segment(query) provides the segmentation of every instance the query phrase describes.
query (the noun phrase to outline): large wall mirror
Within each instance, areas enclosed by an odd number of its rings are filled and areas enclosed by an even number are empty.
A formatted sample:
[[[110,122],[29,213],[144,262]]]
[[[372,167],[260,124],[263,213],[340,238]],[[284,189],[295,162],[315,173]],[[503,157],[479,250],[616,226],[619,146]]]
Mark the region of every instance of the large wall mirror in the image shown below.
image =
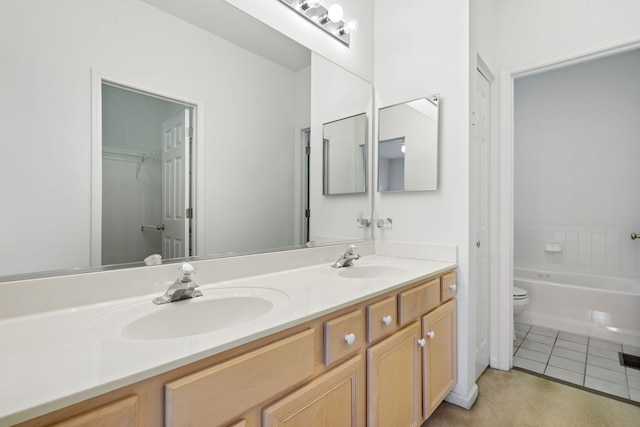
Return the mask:
[[[1,44],[3,62],[0,89],[5,133],[1,174],[3,199],[12,206],[1,210],[3,243],[0,247],[0,281],[52,274],[54,270],[85,272],[91,269],[141,265],[145,256],[161,252],[168,258],[223,256],[303,247],[309,239],[323,244],[372,238],[370,230],[359,227],[352,218],[371,214],[371,194],[363,194],[361,199],[342,201],[345,215],[325,221],[321,173],[321,149],[312,150],[310,162],[306,156],[306,147],[321,139],[322,126],[338,98],[327,95],[327,81],[350,90],[340,95],[360,102],[349,109],[372,115],[372,86],[221,0],[66,0],[12,1],[4,2],[0,23],[3,39],[14,42]],[[176,220],[180,234],[169,233],[170,220]],[[180,146],[180,152],[168,155],[168,146]],[[310,205],[315,212],[309,219],[304,215]],[[314,90],[325,92],[325,96],[313,96]],[[180,218],[167,218],[167,211]],[[165,183],[179,183],[172,189]]]
[[[378,156],[378,191],[382,192],[393,191],[411,191],[436,190],[438,185],[438,135],[439,95],[433,95],[427,97],[379,109]]]

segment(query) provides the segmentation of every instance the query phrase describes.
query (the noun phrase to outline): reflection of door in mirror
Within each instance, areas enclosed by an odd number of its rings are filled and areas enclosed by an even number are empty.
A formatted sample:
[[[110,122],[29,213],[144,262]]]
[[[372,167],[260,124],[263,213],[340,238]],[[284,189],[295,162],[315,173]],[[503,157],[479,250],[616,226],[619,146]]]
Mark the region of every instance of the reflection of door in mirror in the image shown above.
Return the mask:
[[[405,162],[405,137],[388,140],[379,142],[378,187],[378,191],[399,191],[404,190]]]
[[[102,84],[102,218],[101,255],[102,265],[142,261],[146,256],[156,253],[166,258],[190,256],[190,243],[188,209],[190,205],[190,167],[192,160],[190,154],[190,125],[193,107],[162,98],[107,84]]]

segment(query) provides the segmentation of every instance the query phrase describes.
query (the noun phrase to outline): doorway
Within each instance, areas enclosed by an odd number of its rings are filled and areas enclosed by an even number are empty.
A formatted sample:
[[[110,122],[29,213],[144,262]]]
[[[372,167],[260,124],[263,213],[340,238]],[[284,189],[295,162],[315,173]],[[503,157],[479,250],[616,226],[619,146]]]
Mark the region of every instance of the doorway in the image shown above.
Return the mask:
[[[100,174],[97,178],[100,182],[100,237],[99,258],[92,253],[92,260],[101,265],[141,262],[149,255],[160,254],[163,259],[188,257],[194,254],[193,181],[194,151],[192,147],[195,106],[102,79],[100,86],[100,149],[101,153]]]
[[[500,130],[500,173],[499,217],[501,218],[497,237],[500,243],[498,281],[494,289],[496,297],[492,299],[497,309],[497,321],[492,323],[492,334],[498,342],[495,348],[495,365],[492,358],[492,367],[506,370],[511,368],[513,355],[512,344],[512,298],[514,245],[513,241],[514,227],[514,171],[514,79],[553,69],[639,48],[640,41],[637,37],[632,40],[614,40],[606,45],[600,45],[586,51],[584,50],[501,71],[500,82],[501,105],[499,122]]]

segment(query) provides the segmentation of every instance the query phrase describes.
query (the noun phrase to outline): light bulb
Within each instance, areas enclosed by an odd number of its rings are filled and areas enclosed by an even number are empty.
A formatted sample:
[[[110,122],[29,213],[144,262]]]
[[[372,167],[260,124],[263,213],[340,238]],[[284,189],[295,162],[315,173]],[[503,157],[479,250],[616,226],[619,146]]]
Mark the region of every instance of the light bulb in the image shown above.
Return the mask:
[[[333,4],[335,5],[330,6],[328,10],[328,19],[333,22],[338,22],[342,20],[343,14],[343,10],[341,6],[337,4]]]
[[[351,20],[346,24],[345,29],[347,34],[352,33],[350,32],[356,31],[359,27],[359,22],[356,20]]]
[[[322,5],[323,1],[324,0],[297,0],[291,3],[291,5],[296,9],[303,12],[308,10],[309,9],[316,8]]]
[[[359,24],[357,20],[353,20],[343,25],[339,30],[339,34],[349,34],[357,30],[359,26]]]

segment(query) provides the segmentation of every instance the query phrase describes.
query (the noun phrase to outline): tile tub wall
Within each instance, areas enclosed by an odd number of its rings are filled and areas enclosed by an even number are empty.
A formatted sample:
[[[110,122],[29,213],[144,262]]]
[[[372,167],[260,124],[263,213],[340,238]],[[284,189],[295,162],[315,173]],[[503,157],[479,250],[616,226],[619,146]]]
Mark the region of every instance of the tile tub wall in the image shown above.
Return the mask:
[[[630,236],[632,232],[640,233],[640,227],[610,228],[594,227],[546,226],[515,226],[514,231],[514,263],[515,267],[592,274],[631,277],[640,277],[640,240],[631,240]],[[544,253],[544,241],[558,241],[563,243],[563,251],[559,253]]]

